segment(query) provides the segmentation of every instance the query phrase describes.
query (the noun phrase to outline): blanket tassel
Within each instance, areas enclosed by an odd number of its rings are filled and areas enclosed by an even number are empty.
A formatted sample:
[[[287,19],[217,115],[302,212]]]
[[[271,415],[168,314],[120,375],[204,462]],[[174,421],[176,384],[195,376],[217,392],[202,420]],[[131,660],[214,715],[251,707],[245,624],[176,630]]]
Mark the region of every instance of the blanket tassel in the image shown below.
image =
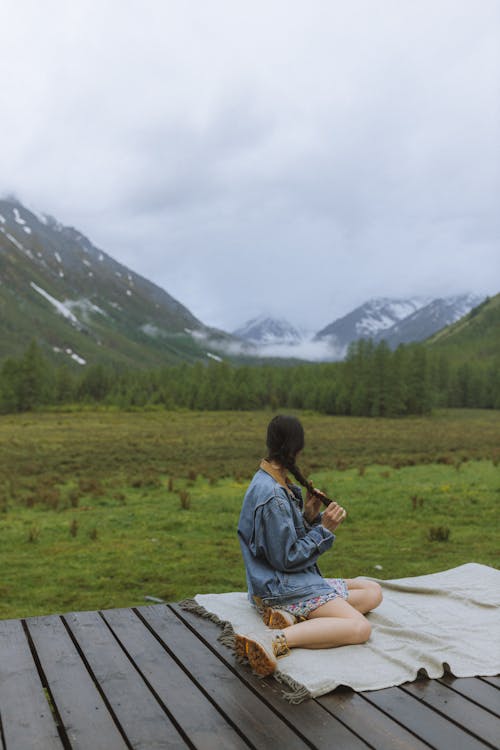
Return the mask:
[[[308,689],[303,685],[289,677],[284,675],[279,672],[275,672],[274,676],[278,681],[287,686],[291,690],[282,690],[282,697],[288,702],[292,704],[298,704],[312,697]]]
[[[218,637],[219,642],[223,645],[234,650],[234,645],[235,635],[234,630],[230,622],[221,620],[217,615],[209,612],[203,607],[197,603],[194,599],[186,599],[179,602],[179,607],[184,610],[210,620],[222,628],[222,631]]]
[[[216,615],[207,611],[193,599],[186,599],[178,603],[180,608],[209,620],[221,627],[222,631],[218,637],[219,642],[234,651],[235,641],[235,633],[233,627],[229,621],[223,621]],[[287,686],[288,690],[282,690],[282,696],[288,703],[297,704],[307,699],[312,698],[310,692],[301,684],[289,677],[277,671],[274,676],[282,685]],[[243,662],[246,660],[235,654],[238,661]]]

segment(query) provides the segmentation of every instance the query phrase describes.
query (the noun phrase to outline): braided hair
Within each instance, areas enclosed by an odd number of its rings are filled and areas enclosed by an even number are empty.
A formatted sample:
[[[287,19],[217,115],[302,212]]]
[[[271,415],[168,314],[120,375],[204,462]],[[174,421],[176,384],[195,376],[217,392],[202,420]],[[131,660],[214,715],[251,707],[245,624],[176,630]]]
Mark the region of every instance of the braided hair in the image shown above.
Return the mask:
[[[296,456],[304,448],[304,430],[302,424],[296,417],[283,415],[276,415],[268,425],[266,442],[268,450],[268,460],[276,460],[286,468],[303,487],[311,491],[312,485],[303,475],[296,463]]]

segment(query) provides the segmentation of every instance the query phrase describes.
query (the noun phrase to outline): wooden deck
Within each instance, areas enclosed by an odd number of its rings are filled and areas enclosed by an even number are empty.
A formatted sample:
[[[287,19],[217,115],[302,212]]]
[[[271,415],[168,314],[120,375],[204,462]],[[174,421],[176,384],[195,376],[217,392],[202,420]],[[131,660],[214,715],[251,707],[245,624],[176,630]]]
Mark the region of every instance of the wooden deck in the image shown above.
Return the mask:
[[[0,747],[4,750],[59,750],[65,748],[92,750],[183,748],[218,749],[258,748],[276,750],[302,748],[408,750],[428,748],[462,750],[500,747],[500,681],[499,677],[427,680],[379,691],[360,693],[341,688],[331,694],[293,706],[283,700],[275,679],[258,680],[247,667],[236,664],[230,651],[216,640],[220,629],[210,621],[182,611],[177,605],[156,605],[144,607],[0,621]]]

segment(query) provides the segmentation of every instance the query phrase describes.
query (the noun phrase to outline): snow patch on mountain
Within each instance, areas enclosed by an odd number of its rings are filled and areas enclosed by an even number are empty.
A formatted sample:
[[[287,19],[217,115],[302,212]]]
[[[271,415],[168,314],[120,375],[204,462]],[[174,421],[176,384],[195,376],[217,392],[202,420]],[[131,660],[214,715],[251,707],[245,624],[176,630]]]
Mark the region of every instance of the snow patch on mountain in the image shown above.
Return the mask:
[[[24,252],[26,252],[26,250],[22,244],[15,238],[9,233],[5,233],[7,238],[12,242],[16,248]]]
[[[13,209],[14,217],[16,223],[22,226],[26,224],[26,221],[21,217],[18,209],[14,207]]]
[[[80,328],[81,327],[80,323],[76,317],[66,305],[55,298],[43,289],[33,282],[30,282],[30,286],[38,293],[42,296],[54,306],[59,314],[63,315],[67,319],[74,325]]]
[[[59,353],[64,353],[68,355],[72,359],[76,362],[81,365],[86,365],[87,363],[85,359],[76,353],[70,348],[62,349],[58,347],[54,346],[52,348],[54,352]]]

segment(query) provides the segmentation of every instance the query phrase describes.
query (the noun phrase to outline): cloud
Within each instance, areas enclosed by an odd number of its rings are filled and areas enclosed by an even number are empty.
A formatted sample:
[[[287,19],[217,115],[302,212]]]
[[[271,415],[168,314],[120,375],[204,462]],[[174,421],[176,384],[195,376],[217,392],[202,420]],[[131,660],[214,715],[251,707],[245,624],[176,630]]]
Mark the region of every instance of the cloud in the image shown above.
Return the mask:
[[[295,344],[259,344],[233,340],[229,341],[214,338],[199,331],[193,331],[192,334],[194,338],[205,343],[206,347],[211,349],[223,356],[230,356],[243,355],[262,358],[263,362],[267,359],[281,358],[302,360],[311,362],[320,361],[337,361],[343,359],[346,353],[346,347],[336,346],[331,339],[326,339],[315,341],[312,334],[305,336],[303,340]]]
[[[7,0],[4,13],[10,21],[0,49],[2,128],[0,188],[79,228],[111,255],[164,287],[205,323],[231,329],[264,310],[317,330],[372,296],[498,291],[500,264],[498,252],[499,218],[496,203],[500,184],[499,149],[500,5],[494,0],[482,0],[480,12],[474,0],[380,0],[285,2],[256,0],[251,5],[215,0],[209,4],[151,1],[126,3],[87,0],[34,2]]]

